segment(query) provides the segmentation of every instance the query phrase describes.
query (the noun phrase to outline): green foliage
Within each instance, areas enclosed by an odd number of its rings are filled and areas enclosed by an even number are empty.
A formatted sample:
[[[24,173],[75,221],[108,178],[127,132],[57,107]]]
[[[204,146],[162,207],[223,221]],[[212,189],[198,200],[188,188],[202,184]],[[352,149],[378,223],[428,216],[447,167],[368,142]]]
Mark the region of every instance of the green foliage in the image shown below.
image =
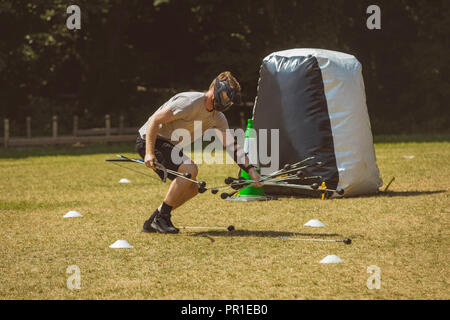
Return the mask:
[[[377,1],[382,11],[382,30],[371,31],[366,28],[366,8],[372,3],[368,1],[324,1],[289,0],[278,2],[271,0],[256,1],[248,0],[155,0],[151,2],[143,0],[81,0],[77,3],[81,9],[81,30],[70,31],[66,27],[68,2],[61,0],[30,1],[26,0],[2,0],[0,6],[0,117],[8,117],[22,124],[26,115],[37,114],[46,119],[52,118],[50,112],[59,112],[69,117],[75,114],[82,116],[85,124],[93,124],[106,113],[125,116],[129,125],[139,126],[149,114],[174,92],[184,90],[205,90],[214,76],[225,70],[231,70],[241,82],[245,100],[252,101],[256,94],[259,67],[263,57],[273,51],[297,47],[315,47],[346,52],[354,55],[363,63],[369,111],[374,132],[381,133],[440,131],[450,127],[448,107],[450,85],[447,79],[450,64],[448,55],[450,24],[446,0],[435,0],[432,5],[426,0]]]
[[[166,4],[170,2],[170,0],[154,0],[153,3],[154,6],[156,7],[162,4]]]

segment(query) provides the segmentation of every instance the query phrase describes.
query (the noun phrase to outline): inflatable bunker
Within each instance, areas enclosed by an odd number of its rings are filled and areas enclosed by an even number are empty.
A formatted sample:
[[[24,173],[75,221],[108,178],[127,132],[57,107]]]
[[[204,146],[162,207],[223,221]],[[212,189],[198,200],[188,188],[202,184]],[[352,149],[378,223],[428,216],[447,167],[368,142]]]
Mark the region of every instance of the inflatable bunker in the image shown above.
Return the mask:
[[[321,176],[329,189],[344,189],[344,196],[351,196],[376,193],[382,184],[376,160],[362,74],[362,66],[354,56],[343,53],[319,49],[293,49],[273,53],[265,57],[260,68],[260,75],[253,113],[255,130],[268,129],[279,129],[279,141],[272,141],[268,133],[268,150],[276,150],[274,143],[278,144],[279,158],[278,167],[269,169],[275,171],[287,164],[291,164],[312,156],[323,165],[306,169],[309,176]],[[307,195],[308,193],[281,186],[264,186],[266,194]]]

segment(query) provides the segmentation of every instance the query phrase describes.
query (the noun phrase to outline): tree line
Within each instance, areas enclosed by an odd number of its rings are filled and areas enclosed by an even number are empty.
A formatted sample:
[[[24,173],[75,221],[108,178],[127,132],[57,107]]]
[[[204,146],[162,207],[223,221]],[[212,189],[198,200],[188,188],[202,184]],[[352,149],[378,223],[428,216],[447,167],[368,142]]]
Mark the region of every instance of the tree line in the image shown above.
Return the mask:
[[[26,116],[50,130],[50,116],[57,113],[63,127],[70,131],[72,115],[78,115],[86,126],[102,125],[105,113],[111,114],[114,120],[123,114],[129,126],[138,126],[144,122],[148,115],[174,93],[185,90],[206,90],[214,77],[222,71],[230,70],[242,84],[244,101],[252,102],[255,97],[261,61],[268,53],[291,48],[320,48],[345,52],[356,56],[362,64],[369,111],[374,133],[428,132],[440,132],[449,128],[449,46],[450,23],[449,6],[446,0],[416,0],[376,1],[381,11],[381,30],[371,30],[365,25],[369,16],[366,11],[372,1],[326,0],[213,0],[76,0],[81,12],[81,29],[69,30],[66,25],[68,5],[75,4],[64,0],[0,0],[0,118],[8,117],[20,131]],[[251,107],[244,111],[250,116]]]

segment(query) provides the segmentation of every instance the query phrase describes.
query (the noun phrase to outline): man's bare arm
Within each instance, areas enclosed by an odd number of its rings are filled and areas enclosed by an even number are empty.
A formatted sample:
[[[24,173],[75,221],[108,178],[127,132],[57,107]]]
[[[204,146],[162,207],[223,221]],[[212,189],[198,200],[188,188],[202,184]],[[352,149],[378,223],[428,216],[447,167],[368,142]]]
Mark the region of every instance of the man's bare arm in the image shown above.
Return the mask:
[[[169,109],[165,110],[161,110],[156,112],[149,118],[146,133],[146,153],[144,161],[147,167],[155,169],[154,164],[156,160],[155,151],[155,144],[157,136],[158,131],[160,124],[165,124],[170,122],[174,120],[173,112]]]
[[[228,131],[224,130],[216,130],[219,132],[218,136],[226,150],[238,165],[242,168],[246,168],[251,165],[249,158],[242,149],[234,142],[234,138]],[[248,173],[254,181],[256,181],[255,185],[259,187],[263,185],[259,182],[260,176],[254,167],[251,167],[248,171]]]

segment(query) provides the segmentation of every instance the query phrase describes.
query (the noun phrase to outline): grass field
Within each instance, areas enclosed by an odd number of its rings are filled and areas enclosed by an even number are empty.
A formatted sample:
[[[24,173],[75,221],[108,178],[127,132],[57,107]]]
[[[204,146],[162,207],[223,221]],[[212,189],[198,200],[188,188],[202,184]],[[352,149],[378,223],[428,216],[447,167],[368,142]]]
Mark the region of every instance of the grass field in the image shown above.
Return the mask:
[[[449,273],[450,231],[449,227],[450,139],[410,139],[410,143],[380,137],[375,144],[378,164],[384,182],[395,179],[388,192],[373,196],[333,200],[282,198],[275,201],[252,203],[232,203],[208,192],[197,197],[173,213],[173,222],[179,226],[236,226],[236,232],[183,230],[177,235],[144,234],[140,232],[142,224],[162,200],[168,185],[105,163],[104,159],[119,153],[135,157],[132,145],[96,146],[74,149],[58,149],[0,150],[0,222],[1,226],[0,265],[0,299],[446,299],[450,298]],[[235,176],[237,165],[218,166],[201,164],[199,178],[207,181],[209,186],[221,185],[226,176]],[[296,237],[331,239],[349,237],[353,239],[353,244],[285,241],[278,237],[292,235]],[[365,284],[368,278],[367,267],[376,264],[381,270],[381,290],[369,290]],[[81,290],[68,290],[66,268],[77,264],[81,273]],[[324,265],[318,262],[328,254],[337,254],[344,263]],[[134,249],[110,249],[109,245],[119,239],[126,239]],[[320,219],[327,226],[319,229],[304,227],[304,223],[313,218]],[[83,214],[82,218],[62,219],[68,210],[76,210]],[[132,184],[118,184],[121,177],[132,180]],[[413,155],[413,159],[404,158]]]

